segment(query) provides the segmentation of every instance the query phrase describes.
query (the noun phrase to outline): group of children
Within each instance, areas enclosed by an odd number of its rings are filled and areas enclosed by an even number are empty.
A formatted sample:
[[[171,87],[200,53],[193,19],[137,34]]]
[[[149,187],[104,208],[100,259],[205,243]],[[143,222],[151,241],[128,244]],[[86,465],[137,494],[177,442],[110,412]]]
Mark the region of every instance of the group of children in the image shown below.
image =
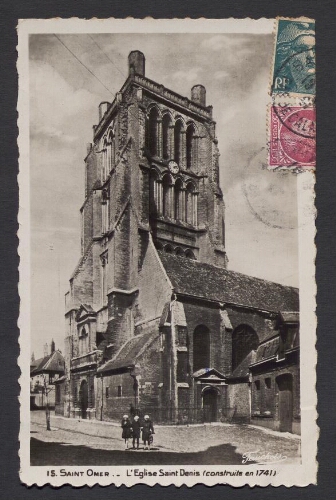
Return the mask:
[[[144,445],[145,450],[150,449],[153,438],[151,437],[154,433],[154,428],[148,414],[144,416],[144,420],[142,424],[140,422],[140,417],[137,415],[133,416],[132,423],[127,415],[124,415],[122,419],[121,425],[122,429],[122,437],[125,442],[125,449],[128,449],[129,441],[132,437],[133,445],[133,449],[139,449],[139,444],[140,434],[142,430],[142,438]]]

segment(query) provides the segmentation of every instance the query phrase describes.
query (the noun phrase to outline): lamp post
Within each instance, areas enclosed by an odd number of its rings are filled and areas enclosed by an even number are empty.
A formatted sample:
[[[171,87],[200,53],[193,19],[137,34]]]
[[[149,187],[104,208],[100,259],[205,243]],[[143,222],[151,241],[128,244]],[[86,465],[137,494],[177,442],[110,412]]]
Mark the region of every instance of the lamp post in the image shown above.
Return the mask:
[[[135,411],[137,408],[137,396],[138,386],[138,382],[136,377],[134,374],[134,381],[133,385],[134,395],[134,401]]]
[[[47,431],[51,431],[50,422],[50,412],[49,405],[48,394],[50,391],[47,384],[46,376],[45,374],[41,375],[43,376],[44,388],[46,396],[46,421]]]
[[[140,367],[139,365],[135,365],[130,373],[130,375],[133,379],[133,385],[134,397],[134,401],[135,411],[137,410],[137,406],[138,400],[137,395],[138,397],[138,387],[139,385],[137,377],[140,373]]]

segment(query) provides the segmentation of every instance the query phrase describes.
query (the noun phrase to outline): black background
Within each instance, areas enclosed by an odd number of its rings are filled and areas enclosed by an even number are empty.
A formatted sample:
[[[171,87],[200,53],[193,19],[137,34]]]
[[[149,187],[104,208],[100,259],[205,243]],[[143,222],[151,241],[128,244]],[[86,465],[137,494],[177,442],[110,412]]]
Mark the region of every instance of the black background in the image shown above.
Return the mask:
[[[1,73],[0,102],[1,106],[0,155],[0,230],[0,277],[1,281],[0,296],[0,333],[1,337],[0,354],[1,383],[0,406],[0,498],[9,499],[107,499],[145,498],[149,500],[159,497],[192,499],[217,498],[251,499],[270,498],[276,500],[281,498],[296,499],[306,498],[329,499],[335,495],[335,452],[336,448],[335,375],[336,354],[335,349],[335,330],[336,302],[335,294],[336,214],[335,176],[336,164],[335,118],[336,4],[335,0],[304,1],[252,0],[207,0],[164,0],[126,0],[122,1],[90,0],[60,0],[56,2],[45,0],[2,0],[0,6],[0,69]],[[17,320],[19,311],[17,237],[18,185],[17,115],[16,108],[18,86],[16,68],[17,22],[19,18],[32,18],[73,17],[86,18],[131,17],[140,18],[151,16],[155,18],[191,17],[222,18],[298,17],[302,15],[316,19],[317,79],[317,165],[316,204],[318,213],[316,245],[318,249],[316,262],[318,291],[317,300],[318,329],[317,340],[318,355],[317,382],[320,435],[318,457],[319,464],[318,485],[304,488],[258,488],[232,488],[228,486],[181,488],[136,486],[130,489],[123,487],[118,489],[113,486],[75,489],[68,486],[53,488],[46,486],[42,488],[23,486],[19,479],[18,435],[19,429],[18,378],[20,373],[16,360],[19,353]],[[300,336],[304,343],[304,331]]]

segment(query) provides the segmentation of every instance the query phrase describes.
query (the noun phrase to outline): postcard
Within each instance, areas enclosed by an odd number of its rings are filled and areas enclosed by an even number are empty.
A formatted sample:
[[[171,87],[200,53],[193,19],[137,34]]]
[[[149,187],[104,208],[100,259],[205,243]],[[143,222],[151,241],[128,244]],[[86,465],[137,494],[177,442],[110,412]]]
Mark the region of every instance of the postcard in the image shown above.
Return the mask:
[[[123,19],[89,20],[79,19],[19,20],[18,29],[19,220],[21,417],[20,436],[21,481],[27,485],[158,485],[305,486],[316,483],[317,459],[315,269],[315,109],[315,22],[303,16],[296,19]]]

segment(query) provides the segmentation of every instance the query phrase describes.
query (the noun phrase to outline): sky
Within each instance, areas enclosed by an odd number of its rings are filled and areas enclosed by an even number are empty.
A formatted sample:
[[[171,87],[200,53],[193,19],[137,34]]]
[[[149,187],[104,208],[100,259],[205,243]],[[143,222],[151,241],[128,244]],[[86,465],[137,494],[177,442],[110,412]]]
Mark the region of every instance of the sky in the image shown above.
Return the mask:
[[[220,154],[220,176],[226,209],[226,246],[230,269],[291,286],[298,286],[298,245],[296,176],[289,172],[274,172],[267,170],[267,107],[270,101],[268,93],[273,53],[273,35],[267,34],[213,33],[189,34],[51,34],[31,35],[29,47],[31,242],[31,348],[36,358],[43,355],[43,345],[54,339],[58,349],[64,351],[64,295],[68,288],[69,279],[80,257],[80,226],[79,209],[84,200],[84,159],[86,155],[86,145],[92,141],[93,127],[98,121],[98,106],[101,101],[112,101],[127,77],[127,57],[131,50],[141,50],[146,56],[146,76],[189,98],[191,87],[196,84],[204,84],[207,91],[207,105],[212,104]]]

